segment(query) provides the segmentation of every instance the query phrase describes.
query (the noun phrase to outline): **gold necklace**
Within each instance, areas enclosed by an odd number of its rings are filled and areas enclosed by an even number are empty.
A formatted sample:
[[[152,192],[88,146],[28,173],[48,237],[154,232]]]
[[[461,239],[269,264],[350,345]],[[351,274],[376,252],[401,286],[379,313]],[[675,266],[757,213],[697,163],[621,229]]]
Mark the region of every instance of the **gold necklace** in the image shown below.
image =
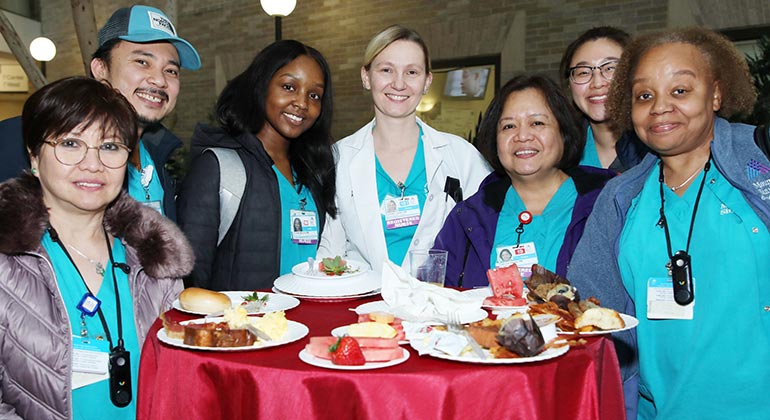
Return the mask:
[[[66,245],[74,251],[79,255],[89,261],[95,268],[96,273],[103,278],[105,273],[105,268],[102,263],[91,258],[86,255],[75,247],[71,245]]]

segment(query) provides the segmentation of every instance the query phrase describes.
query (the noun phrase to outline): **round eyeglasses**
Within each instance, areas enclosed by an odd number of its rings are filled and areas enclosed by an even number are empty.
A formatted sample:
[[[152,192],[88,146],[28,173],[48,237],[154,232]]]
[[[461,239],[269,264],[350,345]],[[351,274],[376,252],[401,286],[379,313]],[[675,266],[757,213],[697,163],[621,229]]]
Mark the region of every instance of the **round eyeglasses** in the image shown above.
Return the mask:
[[[56,159],[61,163],[68,166],[73,166],[82,162],[85,158],[89,149],[96,149],[99,160],[106,168],[117,169],[126,165],[131,151],[127,146],[121,143],[113,142],[104,142],[96,146],[88,146],[83,140],[72,138],[66,138],[58,141],[48,140],[43,142],[53,147]]]
[[[585,84],[591,81],[594,74],[594,70],[598,69],[603,77],[607,80],[612,80],[619,61],[613,60],[597,66],[588,66],[580,65],[569,68],[569,77],[572,82],[576,84]]]

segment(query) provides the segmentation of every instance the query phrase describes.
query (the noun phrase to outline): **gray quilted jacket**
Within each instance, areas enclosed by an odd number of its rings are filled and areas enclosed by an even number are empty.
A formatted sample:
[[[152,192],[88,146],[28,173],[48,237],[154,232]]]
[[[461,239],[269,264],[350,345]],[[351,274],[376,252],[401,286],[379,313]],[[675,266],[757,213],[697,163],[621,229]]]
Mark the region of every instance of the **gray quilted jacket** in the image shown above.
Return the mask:
[[[72,333],[68,317],[49,258],[39,242],[48,224],[48,217],[38,180],[27,173],[0,185],[0,418],[51,419],[67,419],[72,417],[71,386]],[[180,279],[191,271],[194,260],[192,250],[180,230],[171,222],[155,211],[136,202],[124,192],[106,210],[104,221],[108,231],[122,240],[126,247],[126,262],[131,268],[129,279],[136,319],[135,324],[139,342],[143,343],[149,328],[161,311],[169,307],[183,287]]]

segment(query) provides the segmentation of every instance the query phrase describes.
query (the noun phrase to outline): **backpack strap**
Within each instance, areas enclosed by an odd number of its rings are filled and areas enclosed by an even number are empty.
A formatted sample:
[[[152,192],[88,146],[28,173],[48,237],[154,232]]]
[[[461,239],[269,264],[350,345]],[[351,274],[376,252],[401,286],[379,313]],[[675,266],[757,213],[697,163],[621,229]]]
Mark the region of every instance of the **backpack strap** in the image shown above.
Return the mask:
[[[231,226],[239,207],[245,189],[246,179],[245,169],[242,160],[235,150],[226,148],[214,147],[205,149],[204,152],[210,152],[215,155],[219,163],[220,187],[219,191],[220,213],[220,221],[218,231],[217,247],[220,244]]]
[[[760,125],[755,128],[754,133],[754,140],[756,144],[766,157],[770,158],[770,134],[768,131],[770,130],[770,126],[766,125]]]

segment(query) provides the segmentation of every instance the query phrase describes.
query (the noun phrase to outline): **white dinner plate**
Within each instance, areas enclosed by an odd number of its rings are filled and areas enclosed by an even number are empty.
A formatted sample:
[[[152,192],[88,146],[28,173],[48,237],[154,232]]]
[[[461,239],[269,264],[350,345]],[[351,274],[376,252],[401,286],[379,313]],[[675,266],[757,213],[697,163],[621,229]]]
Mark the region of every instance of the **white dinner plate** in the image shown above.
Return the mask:
[[[483,364],[516,364],[529,363],[547,360],[563,355],[569,350],[569,346],[565,345],[564,346],[555,348],[550,348],[537,355],[531,357],[509,358],[495,358],[489,354],[489,349],[483,349],[487,356],[487,359],[482,359],[469,352],[460,356],[452,356],[436,350],[430,351],[429,355],[436,358],[459,362]]]
[[[258,350],[283,345],[294,342],[301,339],[307,335],[309,331],[308,327],[301,323],[288,320],[288,329],[284,336],[280,339],[268,341],[257,341],[253,346],[227,347],[211,347],[197,346],[184,344],[182,339],[168,337],[163,328],[159,329],[157,335],[158,339],[162,342],[173,346],[188,349],[221,352],[245,351]],[[181,322],[180,324],[185,325],[189,323],[222,322],[223,318],[205,318]]]
[[[362,304],[355,308],[355,312],[359,315],[375,312],[382,312],[396,315],[392,309],[388,306],[386,302],[381,300],[382,301],[375,301]],[[467,311],[460,314],[460,323],[466,324],[482,320],[488,317],[488,313],[484,309],[478,308],[471,311]]]
[[[363,365],[356,366],[338,365],[333,364],[331,360],[319,358],[312,355],[304,349],[299,353],[299,359],[308,364],[318,367],[330,369],[345,370],[366,370],[384,368],[400,364],[409,359],[410,355],[409,351],[406,349],[402,349],[404,355],[400,358],[385,362],[368,362]]]
[[[296,276],[318,280],[340,280],[349,278],[359,276],[369,271],[368,265],[358,261],[352,260],[346,260],[346,264],[350,268],[350,272],[346,272],[340,275],[328,275],[318,270],[318,264],[323,260],[318,260],[314,262],[315,268],[311,271],[309,270],[307,261],[294,265],[291,271]]]
[[[609,334],[622,331],[628,330],[637,327],[639,323],[638,319],[632,316],[623,313],[619,313],[619,314],[625,325],[624,327],[619,329],[605,330],[599,330],[587,332],[565,332],[557,329],[557,333],[561,335],[568,335],[591,336]]]
[[[341,297],[361,295],[381,289],[381,279],[379,274],[370,271],[366,271],[360,275],[341,279],[329,279],[301,277],[290,273],[281,276],[275,280],[274,287],[281,292],[298,297],[302,296],[319,298],[328,297]]]
[[[337,337],[342,337],[346,335],[348,335],[348,326],[346,325],[347,326],[342,326],[335,328],[331,331],[331,335]],[[405,339],[397,341],[399,345],[407,344],[410,342],[409,341]]]
[[[269,295],[268,301],[264,307],[258,310],[249,310],[247,314],[259,314],[291,309],[299,305],[300,301],[294,297],[282,294],[257,292],[259,297]],[[240,306],[244,301],[242,297],[254,293],[250,291],[227,291],[222,293],[229,297],[234,308]],[[172,304],[173,308],[186,313],[198,315],[208,315],[208,312],[203,312],[193,311],[182,308],[178,298]]]

